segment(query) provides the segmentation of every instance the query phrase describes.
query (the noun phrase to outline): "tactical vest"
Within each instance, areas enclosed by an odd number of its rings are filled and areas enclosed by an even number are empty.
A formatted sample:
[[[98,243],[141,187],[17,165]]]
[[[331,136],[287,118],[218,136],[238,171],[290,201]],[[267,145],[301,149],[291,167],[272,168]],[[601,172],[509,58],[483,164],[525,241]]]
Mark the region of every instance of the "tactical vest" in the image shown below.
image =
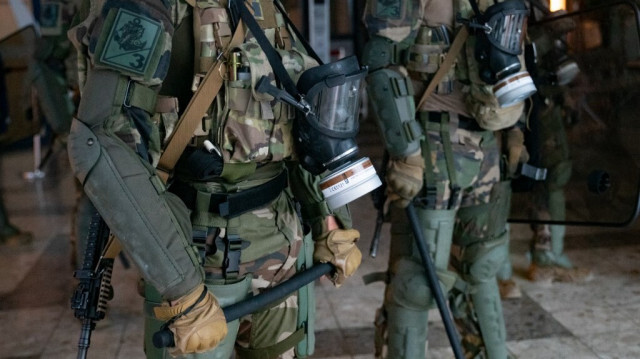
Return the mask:
[[[295,117],[295,110],[289,105],[274,101],[272,96],[254,91],[256,83],[263,75],[274,77],[272,70],[263,52],[247,30],[247,37],[244,43],[232,50],[226,60],[228,72],[220,75],[224,78],[224,86],[212,101],[212,106],[195,132],[190,145],[196,147],[202,147],[205,140],[211,141],[222,153],[225,163],[252,164],[251,168],[268,163],[295,157],[291,132],[292,121]],[[234,20],[225,1],[210,1],[193,3],[191,22],[185,21],[177,28],[174,36],[171,66],[160,93],[157,109],[161,111],[171,110],[177,112],[185,108],[193,92],[216,59],[227,48],[233,33]],[[252,2],[254,16],[270,42],[281,55],[283,64],[294,82],[304,70],[317,65],[317,61],[306,55],[303,46],[297,46],[296,40],[289,32],[283,17],[271,0],[261,0]],[[173,124],[164,123],[165,138],[169,137]],[[188,76],[194,76],[190,85],[183,80]],[[186,58],[185,53],[194,54],[194,60]]]

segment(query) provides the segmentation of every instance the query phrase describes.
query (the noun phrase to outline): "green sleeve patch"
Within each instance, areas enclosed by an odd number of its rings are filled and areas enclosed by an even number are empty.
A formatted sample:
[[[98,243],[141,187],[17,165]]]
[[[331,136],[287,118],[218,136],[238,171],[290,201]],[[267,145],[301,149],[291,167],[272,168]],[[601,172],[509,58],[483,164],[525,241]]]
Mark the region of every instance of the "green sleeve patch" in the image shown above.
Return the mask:
[[[374,2],[374,16],[381,19],[402,19],[404,16],[403,2],[396,0],[378,0]]]
[[[150,79],[157,65],[160,56],[158,46],[163,29],[162,23],[139,14],[123,9],[112,9],[108,15],[96,49],[96,62],[102,65],[116,68],[128,74],[142,76],[146,79]]]
[[[62,8],[60,3],[56,1],[46,1],[41,6],[40,18],[39,18],[41,34],[44,36],[57,36],[62,34]]]

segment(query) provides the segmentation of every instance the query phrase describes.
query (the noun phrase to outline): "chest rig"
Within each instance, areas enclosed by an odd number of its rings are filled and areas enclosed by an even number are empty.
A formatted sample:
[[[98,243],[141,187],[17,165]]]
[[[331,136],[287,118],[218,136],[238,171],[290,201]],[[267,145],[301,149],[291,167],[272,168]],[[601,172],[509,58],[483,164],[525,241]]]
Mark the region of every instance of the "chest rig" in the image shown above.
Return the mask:
[[[251,249],[246,249],[248,242],[236,233],[239,229],[239,216],[254,209],[263,207],[277,199],[287,185],[287,173],[283,169],[282,160],[291,156],[293,152],[290,127],[296,111],[287,104],[274,103],[273,98],[254,91],[257,80],[273,71],[253,36],[244,26],[245,42],[235,40],[230,48],[230,43],[239,21],[239,14],[234,1],[199,1],[191,3],[193,29],[191,40],[194,57],[193,79],[189,92],[197,90],[214,64],[221,59],[226,63],[226,71],[212,74],[223,79],[222,89],[215,94],[209,94],[211,105],[202,119],[178,164],[170,191],[178,195],[192,212],[193,242],[200,250],[203,261],[216,268],[221,260],[222,276],[233,282],[240,274],[241,251],[252,255]],[[270,43],[278,52],[287,71],[295,79],[307,68],[316,66],[317,62],[295,48],[295,42],[280,11],[273,0],[246,1],[255,21]],[[223,174],[207,175],[208,153],[219,153],[224,163]]]
[[[205,140],[209,140],[222,153],[225,163],[254,163],[261,164],[282,160],[292,155],[292,142],[288,135],[295,110],[286,104],[272,103],[273,98],[258,93],[254,90],[257,80],[264,75],[273,76],[271,68],[256,43],[253,35],[249,33],[244,43],[232,49],[230,54],[226,60],[228,72],[219,76],[224,78],[223,90],[216,96],[209,111],[194,135],[191,146],[202,147]],[[192,88],[194,91],[212,64],[228,45],[234,28],[240,17],[233,1],[210,1],[204,6],[201,2],[197,2],[194,12],[196,48],[197,63]],[[282,15],[272,0],[254,0],[249,2],[253,16],[273,47],[277,49],[287,69],[294,77],[299,70],[316,65],[298,50]]]

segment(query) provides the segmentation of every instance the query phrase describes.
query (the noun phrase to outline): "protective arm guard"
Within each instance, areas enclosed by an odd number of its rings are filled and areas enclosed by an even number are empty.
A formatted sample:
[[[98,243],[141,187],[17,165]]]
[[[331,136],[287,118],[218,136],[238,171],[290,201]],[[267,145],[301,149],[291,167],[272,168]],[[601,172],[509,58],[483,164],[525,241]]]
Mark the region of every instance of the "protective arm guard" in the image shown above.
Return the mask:
[[[420,140],[422,136],[421,127],[415,119],[415,104],[413,96],[413,88],[410,79],[398,72],[385,67],[398,64],[399,46],[390,40],[375,36],[365,46],[363,58],[363,63],[371,68],[367,80],[367,91],[374,118],[381,131],[387,149],[391,157],[404,157],[417,152],[420,148]]]
[[[307,224],[311,226],[314,238],[323,233],[323,221],[325,217],[332,215],[337,218],[340,228],[347,229],[352,228],[352,223],[349,209],[346,205],[338,208],[332,211],[326,202],[323,195],[318,186],[320,178],[311,174],[296,163],[289,163],[289,188],[296,199],[301,205],[301,213],[303,221]]]

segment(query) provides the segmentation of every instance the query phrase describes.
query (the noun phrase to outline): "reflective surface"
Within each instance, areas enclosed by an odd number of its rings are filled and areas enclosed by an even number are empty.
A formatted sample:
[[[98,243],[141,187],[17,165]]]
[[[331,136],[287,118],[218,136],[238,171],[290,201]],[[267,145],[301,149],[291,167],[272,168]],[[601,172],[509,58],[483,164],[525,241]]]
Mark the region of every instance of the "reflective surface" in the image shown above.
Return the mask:
[[[626,226],[637,216],[640,178],[640,121],[638,114],[640,107],[640,62],[639,17],[637,5],[628,1],[613,4],[541,21],[530,26],[530,35],[537,45],[538,56],[537,69],[534,77],[541,96],[534,99],[535,106],[526,136],[532,157],[530,163],[548,169],[547,180],[534,183],[522,178],[515,181],[510,221],[515,222],[537,221],[551,223],[588,224],[611,226]]]

